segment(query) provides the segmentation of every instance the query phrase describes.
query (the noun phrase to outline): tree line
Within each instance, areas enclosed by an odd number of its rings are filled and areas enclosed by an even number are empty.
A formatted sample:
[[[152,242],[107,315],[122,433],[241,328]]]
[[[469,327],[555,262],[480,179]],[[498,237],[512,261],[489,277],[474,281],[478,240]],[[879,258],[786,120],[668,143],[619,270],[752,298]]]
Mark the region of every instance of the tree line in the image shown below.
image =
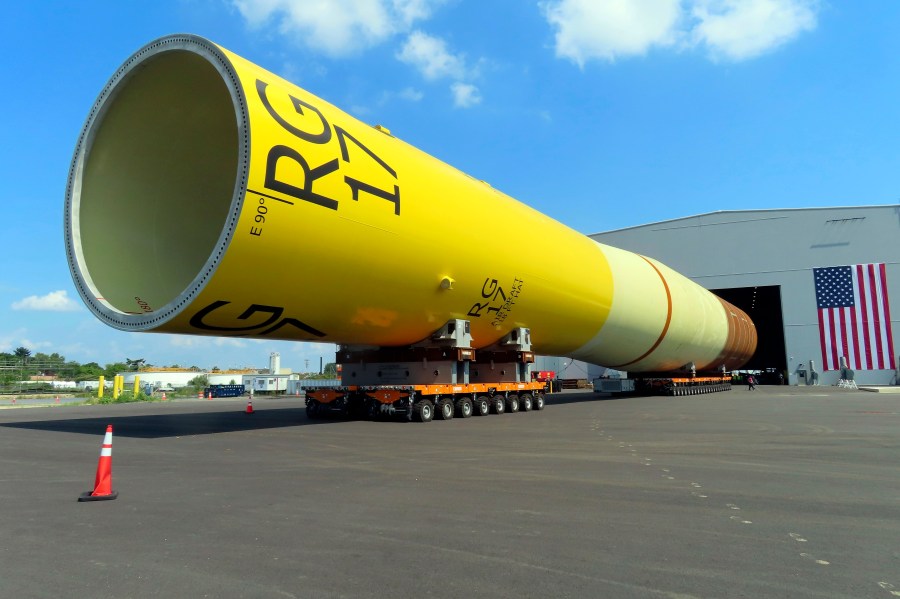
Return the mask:
[[[0,384],[9,385],[15,381],[28,380],[33,376],[55,376],[62,380],[80,381],[95,380],[102,376],[110,379],[120,372],[137,371],[146,366],[151,366],[142,358],[133,359],[127,358],[122,362],[109,363],[102,366],[96,362],[81,363],[68,360],[58,353],[47,354],[40,352],[33,353],[29,348],[19,347],[12,352],[0,352]],[[324,366],[324,374],[318,376],[329,377],[336,376],[336,364],[329,363]],[[187,370],[202,372],[198,366],[185,367],[177,364],[173,364],[162,368],[183,368]],[[220,371],[218,367],[213,367],[212,372]],[[318,378],[315,376],[306,375],[310,378]]]
[[[143,358],[127,359],[122,362],[109,363],[102,366],[96,362],[81,363],[67,359],[59,353],[48,354],[41,352],[32,353],[28,348],[18,347],[12,352],[0,352],[0,380],[4,385],[19,380],[27,380],[33,376],[55,376],[60,379],[76,381],[95,380],[102,376],[109,378],[123,371],[136,371],[147,364]],[[200,371],[201,369],[192,365],[188,370]],[[181,368],[176,363],[168,368]]]

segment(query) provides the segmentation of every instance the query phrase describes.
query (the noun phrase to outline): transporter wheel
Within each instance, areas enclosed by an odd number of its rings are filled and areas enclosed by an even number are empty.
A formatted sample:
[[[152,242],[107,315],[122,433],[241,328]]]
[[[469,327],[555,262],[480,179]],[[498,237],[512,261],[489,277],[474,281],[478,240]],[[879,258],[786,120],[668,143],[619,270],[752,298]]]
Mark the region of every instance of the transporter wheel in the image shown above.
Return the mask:
[[[317,419],[319,416],[319,402],[315,400],[310,400],[306,406],[306,414],[309,419]]]
[[[491,405],[490,397],[482,395],[477,397],[474,401],[474,411],[475,415],[481,416],[485,416],[490,413]]]
[[[530,412],[533,408],[533,396],[529,393],[524,393],[520,395],[520,410],[526,412]]]
[[[501,396],[497,396],[492,399],[492,403],[491,407],[492,411],[496,414],[503,414],[505,411],[505,399]]]
[[[434,416],[434,406],[431,400],[425,399],[421,400],[413,406],[413,412],[415,420],[421,422],[429,422],[433,420]]]
[[[375,420],[378,415],[378,402],[372,399],[367,399],[365,407],[365,414],[368,419]]]
[[[510,394],[506,400],[506,411],[510,413],[514,413],[518,412],[520,407],[519,399],[518,395]]]
[[[545,396],[541,393],[537,393],[534,397],[534,410],[540,411],[544,409],[545,405]]]
[[[455,407],[452,398],[444,398],[438,402],[437,409],[437,418],[441,420],[451,420],[454,416]]]
[[[471,399],[467,397],[464,397],[457,400],[456,403],[457,414],[463,418],[468,418],[472,416],[473,412],[473,404]]]

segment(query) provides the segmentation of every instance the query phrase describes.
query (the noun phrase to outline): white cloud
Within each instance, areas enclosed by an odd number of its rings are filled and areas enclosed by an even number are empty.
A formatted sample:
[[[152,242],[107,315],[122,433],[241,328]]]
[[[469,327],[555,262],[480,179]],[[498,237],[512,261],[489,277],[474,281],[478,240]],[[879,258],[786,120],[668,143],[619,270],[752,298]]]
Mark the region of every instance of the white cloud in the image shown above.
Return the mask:
[[[8,333],[0,333],[0,352],[13,353],[17,347],[24,347],[34,352],[53,347],[53,344],[47,341],[33,341],[25,336],[28,334],[28,330],[24,328],[20,328]]]
[[[435,8],[445,3],[445,0],[393,0],[393,4],[394,12],[401,18],[403,23],[408,26],[417,21],[429,19]]]
[[[19,301],[13,303],[11,306],[13,310],[55,311],[61,312],[68,311],[75,311],[79,309],[79,305],[68,297],[66,290],[57,290],[49,293],[43,296],[29,296]]]
[[[399,33],[406,31],[416,21],[427,19],[444,0],[233,0],[234,5],[252,28],[259,28],[274,20],[280,33],[302,44],[332,56],[345,56],[379,44]]]
[[[416,23],[428,20],[446,0],[231,0],[232,4],[252,28],[261,29],[265,26],[273,26],[279,35],[332,57],[341,57],[355,54],[410,32]],[[411,31],[396,54],[397,59],[414,67],[428,80],[450,79],[456,83],[451,88],[457,107],[473,106],[482,100],[477,88],[469,82],[477,73],[466,65],[464,54],[450,53],[444,40],[419,31]],[[393,95],[405,100],[417,102],[424,97],[423,93],[412,88],[407,88]],[[365,106],[356,106],[353,114],[363,115],[370,111]],[[288,67],[287,74],[289,79],[293,68]]]
[[[428,80],[453,79],[450,89],[454,98],[454,106],[462,108],[468,108],[480,103],[482,99],[478,88],[467,81],[476,75],[475,69],[468,68],[463,54],[454,54],[447,49],[447,44],[443,39],[429,35],[421,31],[414,31],[407,39],[397,56],[399,60],[413,66]],[[423,96],[418,91],[408,98],[417,101]]]
[[[9,333],[0,333],[0,352],[12,352],[17,347],[22,345],[20,341],[26,332],[26,329],[21,328]]]
[[[21,341],[20,345],[32,350],[33,351],[39,351],[54,348],[54,343],[47,341],[33,341],[24,337]]]
[[[451,85],[451,90],[453,93],[455,106],[463,108],[467,108],[475,105],[481,103],[481,97],[478,88],[471,84],[460,82],[456,82]]]
[[[421,31],[414,31],[408,38],[397,56],[398,59],[417,68],[427,80],[435,80],[443,78],[462,79],[466,77],[465,61],[462,55],[455,55],[447,51],[446,44],[442,39],[429,35]]]
[[[705,44],[715,56],[737,61],[752,58],[787,43],[801,33],[816,28],[818,3],[813,0],[697,0],[691,13],[699,22],[692,32],[695,42]]]
[[[215,338],[214,342],[217,347],[232,347],[241,348],[246,346],[246,344],[243,340],[239,339],[232,338],[226,337],[218,337],[220,338]]]
[[[654,47],[688,48],[701,47],[708,49],[713,57],[736,61],[752,58],[775,48],[791,40],[801,33],[815,28],[820,0],[644,0],[640,3],[629,0],[548,0],[540,5],[546,19],[555,30],[555,52],[558,57],[571,60],[582,67],[590,60],[613,61],[617,58],[642,55]]]
[[[631,0],[557,0],[542,3],[541,7],[547,20],[556,30],[556,56],[571,60],[580,66],[590,59],[599,59],[613,61],[616,57],[645,54],[650,47],[671,45],[676,41],[677,25],[681,15],[680,0],[644,0],[638,3]]]
[[[227,337],[214,337],[200,336],[178,335],[170,335],[169,340],[171,346],[182,348],[197,348],[199,349],[217,347],[230,347],[241,348],[246,346],[246,340]]]
[[[416,102],[421,101],[424,97],[424,93],[411,87],[407,87],[399,92],[398,97],[405,100]]]

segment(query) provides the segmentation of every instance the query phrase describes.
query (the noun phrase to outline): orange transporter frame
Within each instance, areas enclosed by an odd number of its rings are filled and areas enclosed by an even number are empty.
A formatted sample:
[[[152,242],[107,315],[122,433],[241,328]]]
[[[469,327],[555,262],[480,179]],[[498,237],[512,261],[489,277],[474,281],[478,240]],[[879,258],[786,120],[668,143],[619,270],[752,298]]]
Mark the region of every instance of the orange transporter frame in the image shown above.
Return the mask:
[[[430,421],[434,418],[448,420],[456,416],[467,418],[473,415],[501,414],[508,412],[542,410],[545,405],[546,384],[538,382],[511,382],[507,383],[487,383],[381,386],[361,386],[331,387],[311,389],[306,392],[307,414],[314,418],[330,413],[341,415],[362,415],[374,418],[379,415],[402,416],[424,422]]]

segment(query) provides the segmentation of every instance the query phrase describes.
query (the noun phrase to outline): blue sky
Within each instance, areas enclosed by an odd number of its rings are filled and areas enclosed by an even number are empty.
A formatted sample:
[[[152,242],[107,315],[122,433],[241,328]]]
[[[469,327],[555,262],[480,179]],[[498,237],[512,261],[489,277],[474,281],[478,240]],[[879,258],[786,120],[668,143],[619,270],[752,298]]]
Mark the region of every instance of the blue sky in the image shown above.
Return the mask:
[[[0,26],[4,76],[0,216],[5,257],[0,272],[0,352],[23,345],[35,351],[58,352],[73,360],[105,363],[140,357],[158,365],[266,366],[270,351],[280,351],[284,366],[300,370],[333,360],[333,346],[117,332],[99,322],[81,304],[66,265],[62,232],[65,183],[75,141],[93,101],[115,69],[138,48],[161,35],[185,32],[204,36],[369,122],[382,124],[408,142],[582,232],[591,233],[718,210],[885,204],[900,203],[900,2],[794,0],[491,0],[158,0],[154,2],[19,2],[8,5]]]

